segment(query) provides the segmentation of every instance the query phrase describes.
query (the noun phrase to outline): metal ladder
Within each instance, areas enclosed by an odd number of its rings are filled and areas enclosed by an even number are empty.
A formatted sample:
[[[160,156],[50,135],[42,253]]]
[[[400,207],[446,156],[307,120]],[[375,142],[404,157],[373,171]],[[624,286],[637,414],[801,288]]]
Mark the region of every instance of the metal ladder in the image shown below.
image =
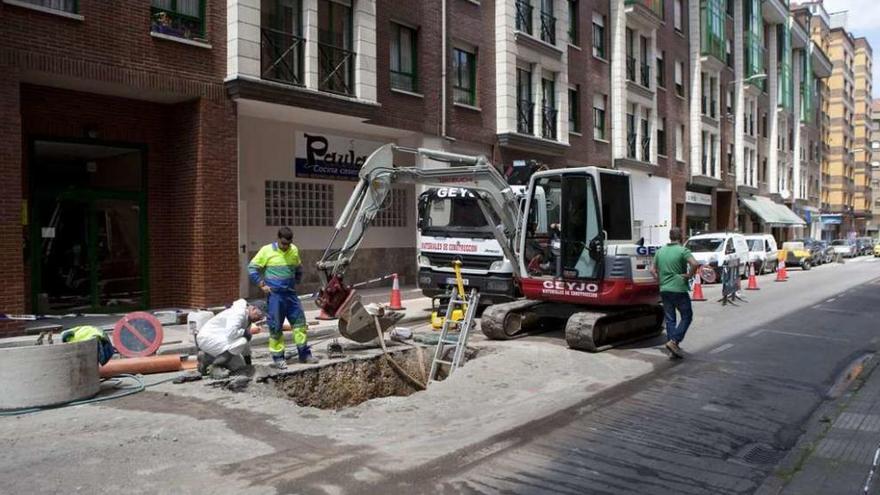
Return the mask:
[[[435,382],[441,365],[449,365],[449,376],[463,364],[468,337],[473,325],[479,301],[479,292],[474,287],[464,299],[458,291],[453,291],[447,306],[446,314],[432,361],[428,383]],[[465,314],[462,320],[458,322],[452,321],[452,313],[458,306],[465,307]],[[447,345],[455,345],[452,361],[443,359]],[[456,325],[460,326],[457,338],[450,337],[450,329]]]

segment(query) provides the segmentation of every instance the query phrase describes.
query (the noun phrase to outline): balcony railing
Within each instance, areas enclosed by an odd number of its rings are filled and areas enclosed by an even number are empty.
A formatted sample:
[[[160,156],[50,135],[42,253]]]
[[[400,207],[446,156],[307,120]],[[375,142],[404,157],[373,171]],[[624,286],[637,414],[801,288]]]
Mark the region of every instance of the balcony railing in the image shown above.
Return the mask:
[[[151,31],[162,34],[189,39],[199,39],[204,37],[204,21],[205,15],[204,4],[203,0],[151,0]],[[42,3],[62,3],[60,2],[47,2]]]
[[[637,135],[633,132],[627,133],[627,157],[631,159],[637,159]]]
[[[354,65],[356,53],[352,51],[340,48],[335,46],[322,43],[318,43],[319,67],[319,90],[347,95],[354,95],[353,81]]]
[[[305,39],[299,36],[286,32],[269,28],[261,28],[261,78],[300,86],[304,85],[303,74],[303,54]]]
[[[658,18],[663,19],[664,17],[664,0],[626,0],[625,3],[627,5],[641,5],[643,6],[655,14]]]
[[[542,106],[542,138],[555,140],[557,135],[557,116],[558,112],[555,108],[548,106]]]
[[[650,87],[650,72],[651,66],[643,62],[640,66],[640,74],[641,78],[640,81],[642,86],[648,88]]]
[[[643,136],[641,142],[641,153],[642,151],[641,159],[646,162],[650,162],[650,152],[651,138],[648,136]]]
[[[516,0],[516,30],[529,34],[532,34],[532,17],[533,7],[527,0]]]
[[[541,26],[541,40],[553,45],[556,43],[556,19],[551,13],[541,12],[540,16]]]
[[[534,107],[534,103],[529,100],[519,99],[517,106],[517,132],[524,134],[533,134]]]
[[[635,58],[631,56],[626,56],[626,78],[627,80],[635,82],[636,78],[636,62]]]
[[[717,118],[717,100],[712,99],[710,103],[709,113],[710,117],[714,119]]]

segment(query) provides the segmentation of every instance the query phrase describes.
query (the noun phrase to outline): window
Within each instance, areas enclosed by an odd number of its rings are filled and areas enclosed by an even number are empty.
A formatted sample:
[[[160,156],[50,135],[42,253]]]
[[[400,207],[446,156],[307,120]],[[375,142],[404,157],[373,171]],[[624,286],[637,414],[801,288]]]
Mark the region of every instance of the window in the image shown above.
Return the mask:
[[[406,189],[392,188],[386,199],[371,225],[377,227],[407,227],[407,222],[408,212],[410,208],[407,191]]]
[[[675,134],[675,147],[676,145],[675,153],[675,157],[677,161],[684,161],[684,150],[683,137],[685,132],[683,124],[680,126],[676,127]]]
[[[599,14],[594,12],[593,15],[593,34],[592,38],[593,50],[593,55],[602,59],[607,59],[606,47],[605,24],[605,16]]]
[[[725,44],[726,46],[726,65],[731,68],[733,68],[733,64],[732,47],[731,40],[727,39]]]
[[[674,0],[674,27],[677,32],[682,32],[682,4],[681,0]]]
[[[552,44],[556,44],[556,20],[553,9],[554,0],[540,0],[540,25],[541,31],[540,36],[542,41]]]
[[[531,73],[528,69],[517,68],[517,131],[520,133],[529,134],[533,133],[534,105],[532,98]]]
[[[606,141],[606,95],[595,94],[593,100],[593,131],[594,139]]]
[[[188,39],[204,37],[205,0],[151,0],[151,31],[154,32]],[[45,6],[69,7],[71,3],[74,10],[58,8],[58,10],[75,11],[77,1],[52,0],[32,1],[27,2]]]
[[[391,88],[414,92],[418,91],[417,78],[417,39],[415,30],[392,22],[391,29],[390,58]]]
[[[656,63],[656,85],[661,88],[665,88],[665,64],[664,59],[665,55],[665,51],[660,51],[657,56]]]
[[[261,78],[299,86],[304,85],[304,50],[305,40],[302,35],[302,9],[300,0],[262,0],[260,9],[262,42],[261,47]]]
[[[354,60],[355,54],[352,50],[352,7],[328,0],[318,0],[318,46],[319,90],[347,95],[354,95]]]
[[[626,148],[627,158],[636,159],[637,155],[637,144],[635,109],[633,105],[628,105],[626,117],[626,129],[627,133],[626,137],[627,141],[626,142],[627,146]]]
[[[49,9],[72,13],[78,13],[78,0],[18,0],[30,4]]]
[[[657,135],[657,151],[658,155],[663,156],[667,156],[667,148],[665,128],[666,126],[666,118],[661,118],[663,119],[658,120]]]
[[[651,161],[650,151],[651,147],[651,139],[649,117],[648,112],[645,112],[642,117],[641,121],[640,138],[640,158],[642,161],[649,162]]]
[[[453,91],[454,102],[467,105],[476,106],[476,56],[475,54],[456,47],[453,51]]]
[[[733,113],[732,112],[733,101],[734,97],[732,88],[727,92],[726,99],[726,111],[728,115]]]
[[[573,45],[579,45],[579,4],[578,0],[568,0],[567,5],[568,3],[569,24],[568,31],[569,42]]]
[[[580,116],[580,97],[579,85],[574,88],[569,88],[569,96],[568,103],[569,113],[568,117],[569,125],[569,132],[580,133],[581,131]]]
[[[639,35],[640,57],[640,84],[644,87],[650,87],[650,70],[648,48],[649,46],[647,37]]]
[[[675,80],[675,86],[676,94],[681,97],[684,97],[685,93],[684,93],[683,70],[684,72],[682,61],[675,61],[675,75],[674,73]]]
[[[516,8],[516,30],[529,34],[532,34],[532,14],[533,8],[531,4],[528,0],[516,0],[515,6]]]
[[[556,121],[558,112],[556,106],[555,81],[552,79],[542,78],[542,136],[546,139],[556,139],[556,135],[557,125]]]
[[[329,227],[334,225],[334,189],[332,184],[292,181],[265,181],[265,208],[266,226],[310,226]]]

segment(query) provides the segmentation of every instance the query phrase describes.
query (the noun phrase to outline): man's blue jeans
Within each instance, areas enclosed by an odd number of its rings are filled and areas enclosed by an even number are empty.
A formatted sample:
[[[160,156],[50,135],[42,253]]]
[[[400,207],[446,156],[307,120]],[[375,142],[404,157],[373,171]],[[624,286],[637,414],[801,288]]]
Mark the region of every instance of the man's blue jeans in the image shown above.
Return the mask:
[[[692,321],[693,315],[690,296],[687,292],[660,292],[665,317],[667,338],[677,343],[681,343]],[[681,319],[677,324],[677,319],[676,310],[680,313]]]

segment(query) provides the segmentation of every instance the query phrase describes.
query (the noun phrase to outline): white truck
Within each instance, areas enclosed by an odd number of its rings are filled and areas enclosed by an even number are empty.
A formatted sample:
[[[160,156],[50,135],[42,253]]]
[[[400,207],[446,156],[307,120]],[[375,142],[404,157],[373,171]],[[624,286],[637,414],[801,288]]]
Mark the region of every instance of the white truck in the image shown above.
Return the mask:
[[[505,257],[472,193],[462,187],[429,188],[419,197],[418,267],[418,283],[424,295],[433,298],[445,294],[454,284],[453,260],[460,259],[465,286],[478,288],[481,295],[481,303],[495,304],[516,299],[521,296],[513,275],[513,267]],[[637,256],[639,265],[643,267],[650,265],[656,248],[668,241],[668,231],[671,224],[671,184],[668,179],[638,174],[631,174],[631,181],[615,182],[616,174],[602,174],[603,212],[606,216],[613,211],[632,211],[635,217],[632,223],[637,232],[606,232],[609,252]],[[537,217],[536,231],[547,233],[553,227],[546,224],[547,212],[559,207],[559,198],[545,197],[542,190],[535,190],[539,199],[534,210]],[[631,247],[615,246],[616,242],[631,242],[631,238],[644,239],[634,253],[627,252]],[[627,209],[615,202],[630,200],[630,191],[619,188],[632,186],[633,204]],[[511,186],[522,199],[526,186]],[[629,225],[629,222],[615,222],[605,221],[605,225]],[[613,273],[616,267],[605,267]]]

